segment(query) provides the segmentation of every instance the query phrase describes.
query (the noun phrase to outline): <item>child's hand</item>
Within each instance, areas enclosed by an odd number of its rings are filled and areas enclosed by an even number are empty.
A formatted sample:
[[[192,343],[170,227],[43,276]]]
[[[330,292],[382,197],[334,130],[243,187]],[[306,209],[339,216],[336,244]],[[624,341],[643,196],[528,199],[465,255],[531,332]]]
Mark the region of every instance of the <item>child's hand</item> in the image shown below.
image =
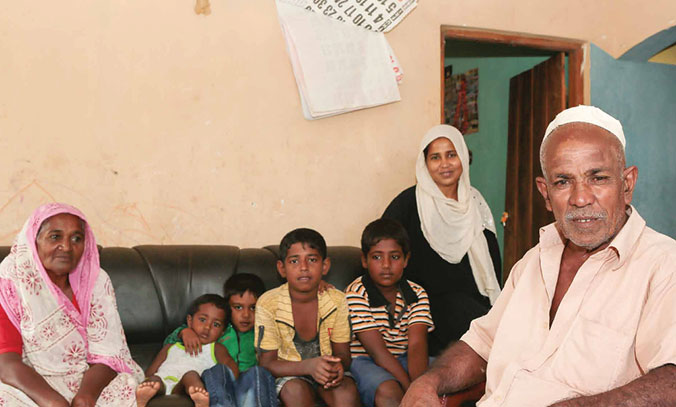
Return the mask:
[[[340,365],[340,358],[333,356],[324,355],[319,357],[313,358],[308,360],[310,373],[315,381],[324,387],[329,382],[333,380],[337,377],[336,362]],[[341,370],[342,372],[342,365]]]
[[[202,345],[200,340],[198,336],[193,329],[189,328],[185,328],[180,332],[180,336],[184,345],[186,353],[188,353],[193,356],[197,356],[202,350]]]
[[[333,362],[334,368],[334,374],[333,378],[328,381],[324,386],[325,389],[330,389],[328,388],[336,387],[340,385],[344,377],[344,370],[341,362],[339,361],[337,362]]]
[[[330,289],[335,288],[333,285],[323,280],[321,280],[318,287],[318,293],[322,293]]]

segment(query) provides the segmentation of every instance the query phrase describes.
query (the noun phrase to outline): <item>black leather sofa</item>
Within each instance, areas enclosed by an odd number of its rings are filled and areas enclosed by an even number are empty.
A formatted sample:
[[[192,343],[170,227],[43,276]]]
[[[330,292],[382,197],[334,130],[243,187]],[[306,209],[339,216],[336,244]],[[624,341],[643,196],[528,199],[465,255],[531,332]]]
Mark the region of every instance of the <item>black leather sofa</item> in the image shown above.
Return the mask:
[[[108,272],[114,285],[118,307],[132,356],[145,370],[161,347],[165,337],[185,321],[185,312],[191,300],[204,293],[222,293],[224,282],[235,273],[252,273],[261,277],[267,289],[279,286],[283,281],[276,270],[278,246],[241,249],[235,246],[215,245],[144,245],[131,248],[109,247],[100,248],[101,267]],[[337,246],[328,248],[332,266],[325,280],[342,290],[362,272],[359,247]],[[153,399],[149,407],[164,407],[193,406],[191,400],[185,397],[166,396]],[[0,247],[0,258],[4,258],[9,252],[10,247]]]

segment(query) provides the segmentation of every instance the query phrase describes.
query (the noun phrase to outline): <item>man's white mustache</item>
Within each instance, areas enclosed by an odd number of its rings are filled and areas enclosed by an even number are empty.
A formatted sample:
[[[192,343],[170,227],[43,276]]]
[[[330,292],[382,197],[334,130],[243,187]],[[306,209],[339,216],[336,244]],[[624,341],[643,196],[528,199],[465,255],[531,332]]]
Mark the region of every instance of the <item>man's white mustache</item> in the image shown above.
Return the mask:
[[[601,220],[607,218],[607,211],[600,211],[578,210],[574,210],[566,213],[564,218],[568,221],[571,221],[582,218],[586,219],[590,219]]]

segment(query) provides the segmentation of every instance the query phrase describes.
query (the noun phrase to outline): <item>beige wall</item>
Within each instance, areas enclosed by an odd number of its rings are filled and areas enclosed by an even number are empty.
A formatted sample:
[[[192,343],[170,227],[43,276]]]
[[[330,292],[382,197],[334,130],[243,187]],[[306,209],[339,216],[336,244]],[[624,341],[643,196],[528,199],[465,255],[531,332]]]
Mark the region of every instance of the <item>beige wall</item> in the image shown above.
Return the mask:
[[[378,216],[397,192],[414,183],[413,161],[420,136],[439,119],[439,26],[443,24],[496,29],[588,40],[616,57],[651,34],[676,24],[676,3],[672,0],[647,1],[587,0],[550,1],[534,0],[421,0],[417,8],[387,37],[406,71],[399,103],[313,122],[304,120],[272,0],[212,0],[212,16],[195,16],[191,0],[96,1],[62,0],[57,2],[5,1],[0,12],[0,160],[3,176],[0,182],[0,244],[8,244],[36,205],[53,200],[69,202],[81,208],[88,216],[102,245],[130,245],[146,243],[198,243],[231,244],[246,247],[277,243],[285,232],[300,225],[319,229],[331,244],[357,244],[363,225]]]

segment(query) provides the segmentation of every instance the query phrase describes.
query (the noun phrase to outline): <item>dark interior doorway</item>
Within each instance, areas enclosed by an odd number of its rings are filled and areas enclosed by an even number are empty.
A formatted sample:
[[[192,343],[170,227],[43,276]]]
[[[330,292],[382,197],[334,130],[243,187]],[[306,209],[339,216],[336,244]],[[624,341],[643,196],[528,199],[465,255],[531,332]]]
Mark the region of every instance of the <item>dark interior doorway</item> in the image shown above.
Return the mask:
[[[535,178],[540,172],[538,153],[542,135],[549,121],[560,111],[567,107],[581,104],[583,100],[582,41],[537,37],[510,33],[441,26],[441,122],[445,123],[456,112],[449,112],[444,103],[447,97],[446,82],[450,64],[453,75],[464,73],[474,65],[479,67],[478,132],[464,135],[468,146],[474,152],[471,170],[472,185],[481,191],[491,207],[496,223],[503,254],[503,281],[506,280],[513,265],[537,240],[539,228],[552,220],[535,188]],[[500,222],[504,211],[508,214],[504,227]]]

